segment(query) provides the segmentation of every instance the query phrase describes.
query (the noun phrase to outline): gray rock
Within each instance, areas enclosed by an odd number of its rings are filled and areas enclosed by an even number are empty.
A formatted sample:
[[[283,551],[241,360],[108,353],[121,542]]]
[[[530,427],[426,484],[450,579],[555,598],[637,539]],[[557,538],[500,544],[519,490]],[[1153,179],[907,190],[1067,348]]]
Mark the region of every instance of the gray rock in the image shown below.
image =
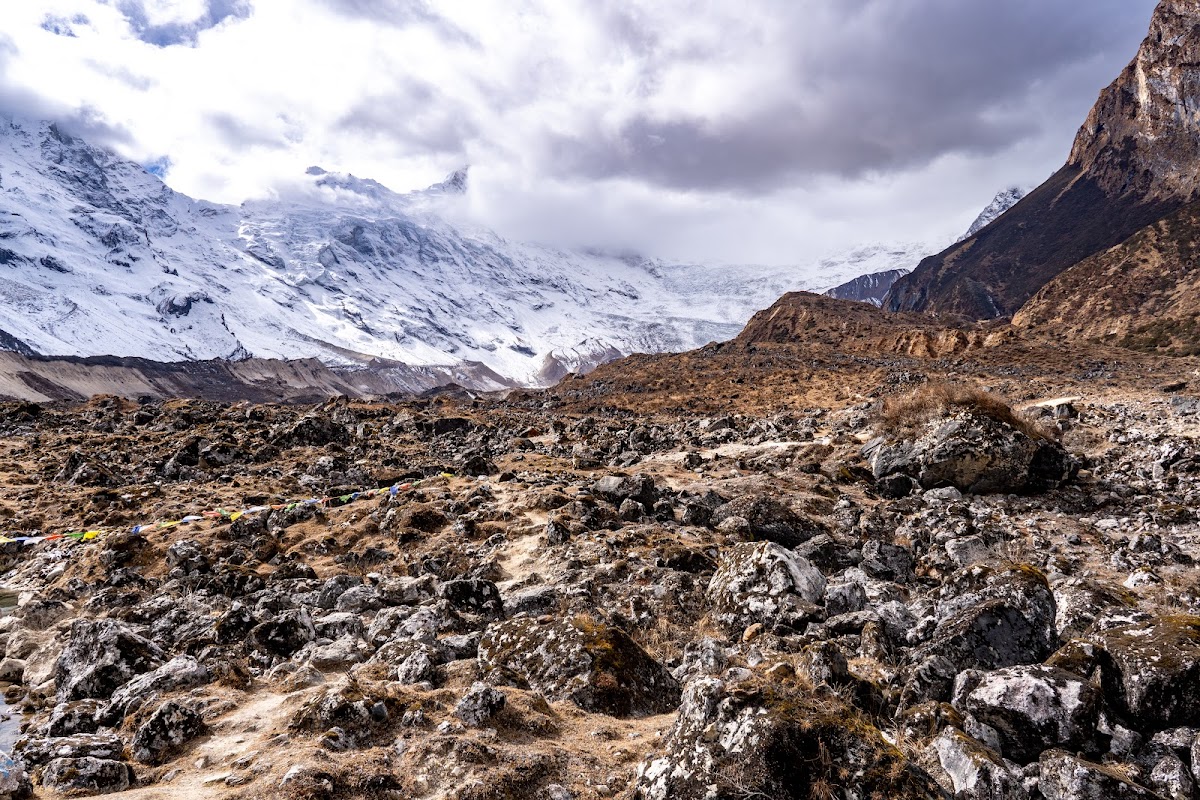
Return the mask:
[[[996,753],[983,746],[976,740],[953,728],[946,728],[934,741],[931,746],[943,769],[951,779],[956,800],[1027,800],[1030,796],[1023,784],[1021,775],[1014,770]]]
[[[463,579],[443,582],[438,593],[457,611],[479,615],[491,620],[499,619],[504,616],[504,607],[498,587],[491,581],[476,579]]]
[[[81,619],[73,622],[69,634],[70,640],[56,663],[55,678],[59,699],[109,698],[114,691],[138,675],[157,668],[165,661],[165,654],[157,645],[136,633],[128,625],[112,619]]]
[[[485,683],[475,682],[455,707],[455,715],[465,724],[470,727],[482,727],[504,708],[507,699],[504,693]]]
[[[213,679],[210,671],[193,656],[179,656],[150,672],[137,677],[113,693],[111,700],[101,714],[101,718],[109,725],[118,724],[125,716],[162,693],[191,688],[208,684]]]
[[[622,717],[670,712],[677,706],[680,688],[674,678],[622,631],[584,617],[558,620],[542,624],[527,618],[513,619],[491,625],[485,632],[479,646],[478,660],[483,675],[493,682],[503,681],[533,689],[551,700],[568,700],[586,710]]]
[[[1200,621],[1192,617],[1160,617],[1150,622],[1116,628],[1090,637],[1101,649],[1100,656],[1102,684],[1106,697],[1134,729],[1159,729],[1182,726],[1200,726]]]
[[[811,563],[774,542],[741,543],[722,553],[708,589],[713,619],[734,636],[751,624],[802,626],[804,621],[812,616],[814,606],[823,601],[827,584],[825,578]]]
[[[718,527],[727,520],[735,518],[744,519],[748,523],[749,533],[754,539],[772,542],[788,547],[795,547],[814,537],[827,532],[823,525],[807,517],[800,515],[778,500],[765,496],[748,495],[736,498],[716,510],[711,519],[711,523]]]
[[[133,758],[140,762],[153,765],[162,763],[178,752],[182,746],[204,732],[205,726],[201,717],[196,711],[176,701],[168,701],[159,706],[136,731],[131,747]]]
[[[1073,673],[1042,665],[1011,667],[983,674],[961,702],[962,709],[998,732],[1004,756],[1022,764],[1035,761],[1044,750],[1057,746],[1097,755],[1103,752],[1096,735],[1101,703],[1100,690]]]
[[[43,737],[28,737],[18,740],[14,749],[29,766],[40,766],[56,759],[75,759],[88,758],[104,760],[109,759],[121,759],[125,744],[117,734],[76,734],[68,736],[51,738]]]
[[[1173,754],[1169,754],[1158,760],[1146,781],[1156,792],[1169,800],[1194,800],[1196,787],[1187,764],[1177,756]]]
[[[640,764],[632,793],[634,800],[702,800],[715,797],[805,798],[819,796],[817,787],[833,785],[852,786],[857,797],[942,798],[944,794],[931,777],[910,763],[875,730],[866,725],[852,724],[853,714],[829,698],[814,698],[809,690],[778,685],[767,686],[759,679],[744,680],[733,686],[714,678],[700,678],[687,685],[673,726],[663,739],[658,753]],[[724,793],[715,793],[712,787],[731,787]]]
[[[1125,775],[1110,767],[1083,760],[1060,750],[1049,750],[1041,755],[1039,788],[1046,800],[1163,800],[1154,793],[1130,781]]]
[[[925,489],[952,487],[977,494],[1037,492],[1055,488],[1071,478],[1078,466],[1060,445],[1050,440],[1033,437],[1002,422],[962,408],[932,420],[910,434],[891,439],[878,439],[863,448],[877,481],[900,473],[913,478]]]
[[[42,774],[42,785],[46,788],[65,794],[88,795],[104,794],[124,791],[133,785],[135,778],[132,768],[126,763],[117,760],[83,757],[81,758],[58,758],[48,764]]]

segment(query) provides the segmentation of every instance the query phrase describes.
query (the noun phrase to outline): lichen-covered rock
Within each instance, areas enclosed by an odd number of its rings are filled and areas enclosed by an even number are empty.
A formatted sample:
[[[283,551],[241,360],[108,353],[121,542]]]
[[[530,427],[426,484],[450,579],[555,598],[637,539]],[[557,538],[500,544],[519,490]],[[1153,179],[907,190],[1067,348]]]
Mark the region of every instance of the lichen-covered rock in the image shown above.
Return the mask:
[[[153,765],[162,763],[174,754],[186,743],[205,731],[205,725],[199,713],[177,701],[166,701],[137,729],[131,747],[133,758],[142,763]]]
[[[62,737],[80,733],[94,733],[99,726],[98,718],[105,705],[102,701],[91,699],[59,703],[52,709],[49,720],[46,725],[45,732],[48,737]]]
[[[1037,492],[1055,488],[1070,479],[1076,469],[1075,461],[1059,444],[1047,439],[1033,436],[995,419],[963,408],[933,419],[907,435],[877,439],[863,448],[877,481],[897,475],[908,475],[926,490],[948,486],[976,494]]]
[[[479,644],[478,661],[484,676],[493,681],[506,681],[538,691],[550,700],[571,701],[583,709],[619,717],[670,712],[678,705],[680,687],[663,666],[653,659],[624,632],[585,617],[541,623],[527,618],[512,619],[489,626]]]
[[[118,724],[124,717],[161,693],[205,685],[212,680],[211,672],[193,656],[178,656],[152,671],[137,677],[113,693],[111,700],[100,716],[108,725]]]
[[[1102,649],[1099,655],[1103,687],[1106,697],[1134,728],[1155,730],[1186,725],[1200,726],[1200,617],[1184,616],[1166,616],[1149,622],[1120,627],[1092,635],[1091,639]]]
[[[273,656],[289,657],[315,638],[316,634],[310,615],[306,610],[293,610],[284,612],[273,619],[263,622],[251,629],[248,642],[255,648]]]
[[[718,508],[711,518],[711,524],[717,526],[732,518],[745,519],[749,524],[749,534],[754,539],[778,543],[786,547],[795,547],[814,537],[828,532],[825,527],[813,520],[799,514],[777,499],[765,496],[749,495],[736,498]]]
[[[931,746],[940,764],[951,780],[956,800],[1028,800],[1029,794],[1022,781],[1022,776],[998,755],[961,731],[954,728],[945,728],[934,741]]]
[[[656,755],[640,764],[632,795],[637,800],[729,800],[746,797],[767,797],[779,800],[806,800],[821,796],[842,796],[904,798],[944,798],[944,793],[931,777],[912,764],[873,727],[831,695],[817,696],[803,686],[755,680],[731,686],[717,678],[699,678],[686,686],[677,718]]]
[[[801,627],[812,615],[813,607],[823,601],[826,588],[826,580],[819,570],[804,558],[773,542],[740,543],[722,554],[708,588],[713,620],[732,634],[738,634],[747,626],[758,622],[769,627],[778,625]]]
[[[475,682],[456,705],[455,714],[463,723],[471,727],[481,727],[502,710],[506,704],[507,697],[503,693],[483,682]]]
[[[61,737],[28,737],[18,740],[14,749],[29,766],[40,766],[56,759],[70,759],[89,758],[105,760],[110,759],[121,759],[124,748],[124,742],[117,734],[77,734]]]
[[[1163,800],[1158,795],[1128,779],[1125,775],[1110,767],[1083,760],[1061,750],[1051,750],[1042,754],[1040,761],[1040,773],[1039,788],[1045,800]]]
[[[937,604],[938,621],[930,639],[914,651],[913,662],[918,663],[933,657],[947,659],[957,670],[972,669],[990,670],[1044,661],[1057,647],[1058,639],[1055,624],[1056,607],[1054,597],[1044,576],[1032,567],[1016,565],[997,567],[978,565],[949,576]]]
[[[33,796],[32,783],[29,775],[23,766],[17,763],[5,753],[0,752],[0,798],[7,800],[20,800]]]
[[[114,691],[138,675],[156,668],[164,662],[165,654],[157,645],[137,633],[126,624],[112,619],[80,619],[72,624],[69,634],[70,640],[57,661],[55,678],[59,699],[109,698]]]
[[[1056,604],[1056,626],[1061,637],[1065,639],[1082,637],[1096,621],[1108,612],[1133,610],[1135,603],[1132,593],[1120,587],[1105,585],[1086,579],[1072,579],[1059,582],[1053,587]]]
[[[493,582],[479,579],[458,579],[444,582],[440,588],[440,593],[456,611],[479,615],[492,620],[502,618],[504,614],[504,607],[499,590]]]
[[[400,717],[406,707],[411,705],[411,699],[384,684],[375,684],[347,677],[311,696],[292,717],[288,727],[294,730],[317,734],[323,734],[335,728],[340,731],[339,739],[354,747],[371,743],[376,736],[386,734],[389,723]]]
[[[43,771],[41,780],[44,787],[68,796],[87,796],[125,791],[133,785],[135,778],[132,768],[127,763],[117,760],[84,757],[80,758],[59,758],[50,762]]]
[[[1013,666],[984,674],[963,700],[960,708],[999,733],[1004,756],[1022,764],[1035,761],[1043,751],[1055,746],[1097,755],[1101,753],[1096,731],[1102,698],[1097,688],[1073,673],[1044,665]]]

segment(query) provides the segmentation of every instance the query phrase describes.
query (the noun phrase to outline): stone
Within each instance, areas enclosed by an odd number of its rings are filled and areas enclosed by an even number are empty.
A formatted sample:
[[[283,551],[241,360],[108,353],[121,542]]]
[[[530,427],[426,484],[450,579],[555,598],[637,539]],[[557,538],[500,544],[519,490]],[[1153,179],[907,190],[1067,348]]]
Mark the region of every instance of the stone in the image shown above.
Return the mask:
[[[70,796],[86,796],[126,791],[134,784],[135,777],[131,766],[119,760],[84,757],[80,758],[59,758],[50,762],[43,771],[41,778],[43,787]]]
[[[189,689],[208,684],[213,679],[209,669],[192,656],[178,656],[152,671],[139,676],[113,693],[110,701],[100,716],[108,725],[118,724],[126,715],[139,708],[144,703],[162,693],[185,689]]]
[[[306,610],[292,610],[284,612],[273,619],[263,622],[251,629],[248,639],[251,646],[270,655],[285,657],[290,657],[315,638],[316,634],[311,617]]]
[[[507,699],[504,693],[483,682],[475,682],[455,707],[455,715],[466,725],[470,727],[482,727],[504,708]]]
[[[482,675],[492,682],[504,681],[535,690],[550,700],[572,702],[585,710],[621,717],[668,713],[677,707],[680,689],[675,679],[624,632],[586,617],[577,617],[567,620],[555,620],[542,624],[527,618],[512,619],[488,626],[479,645],[478,660]]]
[[[1047,750],[1040,758],[1040,773],[1039,788],[1045,800],[1162,800],[1158,795],[1131,781],[1124,775],[1113,768],[1081,759],[1061,750]]]
[[[934,656],[945,658],[958,670],[969,669],[989,670],[1044,661],[1057,647],[1058,639],[1055,624],[1056,609],[1053,595],[1044,576],[1033,568],[1015,565],[997,567],[977,565],[949,576],[943,586],[937,605],[937,624],[929,641],[914,651],[912,660],[917,661]]]
[[[448,580],[441,585],[439,593],[457,611],[479,615],[491,620],[504,618],[504,604],[496,584],[490,581],[477,579]]]
[[[950,727],[940,733],[931,746],[940,764],[951,780],[956,800],[1028,800],[1029,792],[1025,789],[1021,775],[1007,765],[999,755],[957,729]]]
[[[708,588],[713,620],[732,634],[739,633],[751,624],[761,623],[770,628],[779,625],[801,628],[812,615],[815,606],[824,600],[827,583],[820,571],[804,558],[773,542],[740,543],[722,553]]]
[[[14,798],[27,798],[33,795],[32,784],[28,774],[23,766],[15,762],[8,754],[0,752],[0,798],[7,800]]]
[[[1187,764],[1172,752],[1157,761],[1146,781],[1152,789],[1168,800],[1194,800],[1196,786]]]
[[[727,520],[737,518],[746,520],[749,526],[749,535],[754,539],[777,543],[786,547],[795,547],[814,537],[827,532],[823,525],[794,511],[782,502],[767,496],[748,495],[736,498],[718,508],[711,518],[711,523],[718,527]]]
[[[167,701],[158,707],[136,731],[131,748],[133,758],[142,763],[153,765],[161,764],[174,755],[188,742],[205,731],[205,725],[199,713],[177,701]]]
[[[109,733],[77,734],[61,737],[26,737],[18,740],[14,749],[23,761],[30,766],[40,766],[57,759],[76,759],[89,758],[102,760],[113,759],[121,759],[125,744],[119,735]]]
[[[1186,726],[1200,727],[1200,617],[1180,616],[1164,616],[1150,621],[1116,628],[1089,637],[1101,650],[1099,656],[1103,688],[1106,696],[1117,712],[1129,720],[1130,727],[1141,730]]]
[[[1099,756],[1104,749],[1096,734],[1101,707],[1101,696],[1097,688],[1078,676],[1064,670],[1042,665],[1025,665],[1006,668],[983,674],[961,702],[960,710],[967,712],[999,733],[1003,756],[1021,764],[1035,762],[1043,751],[1055,746]]]
[[[62,652],[56,664],[55,680],[60,700],[108,698],[120,687],[138,675],[157,668],[165,661],[165,654],[157,645],[137,633],[126,624],[112,619],[80,619],[72,623],[69,633],[69,642]]]
[[[52,710],[44,732],[49,737],[64,737],[79,733],[95,733],[99,726],[99,718],[106,704],[94,699],[58,703]]]
[[[800,683],[765,682],[759,675],[732,686],[717,678],[698,678],[686,686],[676,719],[654,755],[639,765],[631,796],[637,800],[702,800],[715,797],[757,797],[790,800],[815,797],[832,786],[853,787],[857,797],[943,799],[944,793],[930,776],[908,761],[877,730],[860,719],[832,695],[817,698]],[[726,787],[718,794],[713,787]]]
[[[1077,465],[1068,453],[1054,441],[1028,434],[992,417],[961,407],[932,419],[913,431],[875,440],[863,449],[877,481],[898,474],[908,475],[925,490],[949,487],[976,494],[1041,492],[1060,486],[1074,475]]]

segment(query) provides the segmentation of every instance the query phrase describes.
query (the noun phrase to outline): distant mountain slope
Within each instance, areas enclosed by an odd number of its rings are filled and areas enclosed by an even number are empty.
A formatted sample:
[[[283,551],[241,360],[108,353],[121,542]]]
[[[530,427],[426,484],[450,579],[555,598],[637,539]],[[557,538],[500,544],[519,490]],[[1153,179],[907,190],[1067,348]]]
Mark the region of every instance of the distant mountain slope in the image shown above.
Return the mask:
[[[1092,256],[1065,271],[1044,286],[1013,316],[1015,326],[1066,337],[1086,339],[1145,351],[1193,355],[1200,353],[1200,204],[1193,204],[1139,231],[1117,247]]]
[[[1155,9],[1150,32],[1133,61],[1101,95],[1078,134],[1066,165],[1002,216],[967,239],[922,262],[912,274],[897,281],[883,304],[890,310],[917,310],[959,313],[980,319],[1011,315],[1058,274],[1090,256],[1118,244],[1142,228],[1170,214],[1192,200],[1200,186],[1200,118],[1190,111],[1200,96],[1200,5],[1194,0],[1165,0]]]
[[[836,262],[805,271],[792,267],[692,265],[555,249],[507,241],[488,230],[448,221],[468,184],[465,172],[421,192],[398,194],[371,180],[313,170],[278,199],[227,207],[194,200],[173,191],[139,166],[64,133],[52,124],[0,119],[0,348],[43,355],[129,355],[163,362],[218,358],[317,358],[331,365],[355,365],[382,359],[419,366],[477,365],[503,381],[541,385],[625,353],[685,350],[736,335],[750,316],[789,290],[825,285],[855,274],[855,266]]]
[[[824,292],[825,296],[837,299],[864,302],[879,307],[891,286],[899,278],[908,274],[912,270],[900,268],[863,275]]]
[[[999,192],[972,223],[960,241],[975,235],[1001,216],[1026,196],[1027,192],[1019,187],[1010,187]]]

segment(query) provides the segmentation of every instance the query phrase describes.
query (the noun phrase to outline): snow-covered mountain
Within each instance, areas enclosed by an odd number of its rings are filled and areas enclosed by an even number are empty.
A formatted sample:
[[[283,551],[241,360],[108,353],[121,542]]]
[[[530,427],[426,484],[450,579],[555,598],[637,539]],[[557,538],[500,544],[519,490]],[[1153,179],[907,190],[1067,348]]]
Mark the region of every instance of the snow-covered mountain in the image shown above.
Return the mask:
[[[824,292],[825,295],[834,298],[868,303],[879,307],[891,286],[898,279],[912,271],[907,268],[898,268],[863,275]]]
[[[999,192],[973,222],[966,233],[958,240],[961,242],[977,233],[1011,208],[1027,195],[1027,191],[1018,187],[1010,187]]]
[[[505,240],[489,230],[447,221],[452,204],[462,202],[468,179],[463,171],[424,191],[399,194],[371,180],[313,169],[277,199],[228,206],[196,201],[172,190],[140,166],[64,133],[54,125],[0,119],[0,348],[50,355],[120,355],[167,361],[253,357],[314,358],[339,366],[384,360],[416,365],[464,365],[522,384],[542,384],[625,353],[689,349],[734,336],[752,314],[788,291],[822,288],[893,263],[895,248],[870,248],[823,262],[813,269],[677,264],[631,256],[570,252]]]

